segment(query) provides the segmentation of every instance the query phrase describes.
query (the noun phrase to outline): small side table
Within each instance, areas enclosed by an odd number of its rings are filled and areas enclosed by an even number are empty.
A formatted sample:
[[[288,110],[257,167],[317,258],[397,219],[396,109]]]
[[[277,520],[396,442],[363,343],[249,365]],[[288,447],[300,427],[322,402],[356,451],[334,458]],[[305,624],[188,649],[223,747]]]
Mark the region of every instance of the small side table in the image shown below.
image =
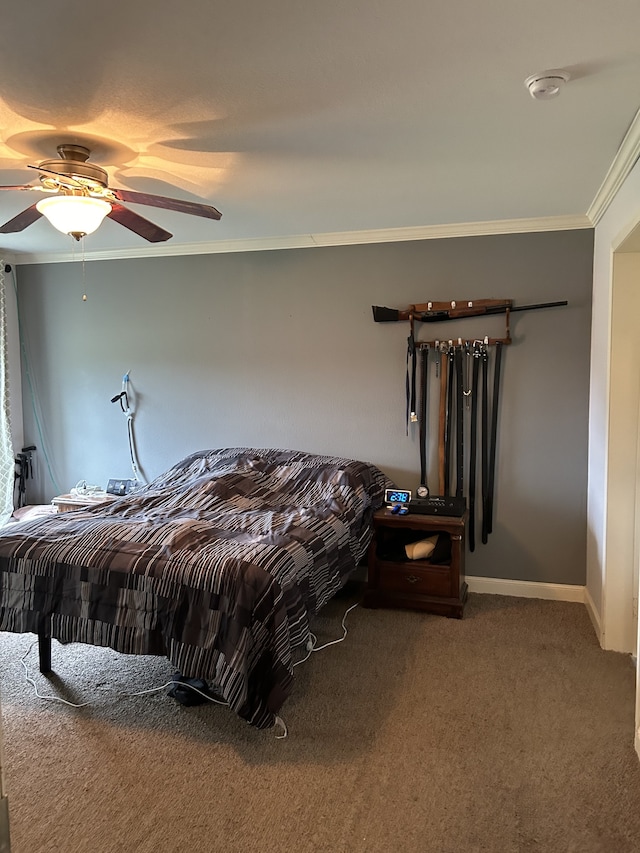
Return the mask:
[[[51,500],[51,504],[57,507],[58,513],[65,512],[97,505],[114,499],[113,495],[107,494],[97,497],[89,495],[83,496],[74,495],[67,493],[55,497]]]
[[[385,508],[376,512],[373,517],[374,533],[368,552],[368,577],[364,600],[365,607],[393,607],[415,609],[451,617],[462,618],[468,591],[464,570],[467,511],[460,517],[414,514],[398,515]],[[403,559],[403,546],[405,542],[436,535],[442,537],[447,555],[444,562],[432,562],[428,559],[413,560]]]

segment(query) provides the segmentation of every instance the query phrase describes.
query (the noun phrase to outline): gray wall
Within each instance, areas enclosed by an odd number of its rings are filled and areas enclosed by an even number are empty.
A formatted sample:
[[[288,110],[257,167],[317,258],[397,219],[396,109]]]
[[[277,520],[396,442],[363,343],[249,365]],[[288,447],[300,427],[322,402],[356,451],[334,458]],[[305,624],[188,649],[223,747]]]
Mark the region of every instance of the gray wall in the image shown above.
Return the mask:
[[[37,476],[28,495],[31,502],[47,500],[82,479],[104,486],[109,477],[131,476],[125,418],[110,398],[120,390],[122,374],[129,370],[137,401],[135,425],[140,465],[149,480],[193,450],[221,446],[283,447],[360,458],[376,463],[402,487],[415,488],[420,478],[417,434],[406,437],[404,418],[406,323],[375,324],[371,304],[400,308],[428,300],[511,298],[518,304],[568,299],[569,307],[512,315],[513,345],[505,350],[493,535],[468,556],[468,574],[574,584],[585,582],[588,379],[593,233],[586,230],[234,254],[89,262],[83,280],[81,263],[21,266],[17,272],[23,342],[28,364],[23,364],[25,443],[37,444]],[[421,327],[421,338],[503,336],[503,316]],[[431,484],[436,483],[435,442],[431,442]],[[436,433],[434,397],[431,431]]]

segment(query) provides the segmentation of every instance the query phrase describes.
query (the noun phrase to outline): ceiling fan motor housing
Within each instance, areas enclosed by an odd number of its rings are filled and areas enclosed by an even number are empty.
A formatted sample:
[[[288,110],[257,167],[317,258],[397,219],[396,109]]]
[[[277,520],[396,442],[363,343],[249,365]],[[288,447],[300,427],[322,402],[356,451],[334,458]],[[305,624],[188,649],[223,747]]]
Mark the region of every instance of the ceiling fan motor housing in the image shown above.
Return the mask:
[[[62,175],[66,176],[92,190],[100,191],[108,186],[108,175],[106,171],[97,165],[87,162],[90,153],[89,149],[81,145],[69,144],[62,144],[56,147],[61,159],[44,160],[39,164],[39,168]],[[45,175],[41,175],[40,180],[46,186],[47,182],[51,182],[51,178]]]

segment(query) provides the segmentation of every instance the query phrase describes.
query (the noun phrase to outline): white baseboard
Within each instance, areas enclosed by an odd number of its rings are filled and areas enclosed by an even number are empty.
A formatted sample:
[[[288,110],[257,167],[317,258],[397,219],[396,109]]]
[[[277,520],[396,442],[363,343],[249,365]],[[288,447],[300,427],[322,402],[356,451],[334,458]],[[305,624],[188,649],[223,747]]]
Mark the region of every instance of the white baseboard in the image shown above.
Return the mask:
[[[586,607],[600,645],[604,648],[604,634],[599,614],[595,606],[592,598],[587,587],[585,587],[585,597],[584,599]]]
[[[552,600],[556,600],[585,603],[585,586],[535,582],[473,576],[465,577],[470,592],[488,594],[492,594]]]

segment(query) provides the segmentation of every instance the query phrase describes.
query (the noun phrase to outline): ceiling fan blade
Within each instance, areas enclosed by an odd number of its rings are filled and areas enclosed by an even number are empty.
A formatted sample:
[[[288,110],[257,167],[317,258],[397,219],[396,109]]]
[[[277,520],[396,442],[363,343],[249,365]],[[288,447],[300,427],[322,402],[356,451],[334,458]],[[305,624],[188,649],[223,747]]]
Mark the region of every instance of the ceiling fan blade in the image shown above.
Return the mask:
[[[150,242],[162,242],[167,240],[174,235],[134,212],[126,208],[121,205],[112,203],[112,210],[107,216]]]
[[[0,187],[0,191],[5,190],[12,191],[33,190],[38,191],[42,191],[42,188],[40,186],[28,185],[4,185]]]
[[[0,233],[5,234],[19,232],[25,229],[43,216],[34,204],[27,208],[0,227]]]
[[[222,214],[212,206],[208,205],[128,190],[110,188],[110,192],[120,201],[147,205],[174,211],[213,219],[217,220],[221,219]]]

